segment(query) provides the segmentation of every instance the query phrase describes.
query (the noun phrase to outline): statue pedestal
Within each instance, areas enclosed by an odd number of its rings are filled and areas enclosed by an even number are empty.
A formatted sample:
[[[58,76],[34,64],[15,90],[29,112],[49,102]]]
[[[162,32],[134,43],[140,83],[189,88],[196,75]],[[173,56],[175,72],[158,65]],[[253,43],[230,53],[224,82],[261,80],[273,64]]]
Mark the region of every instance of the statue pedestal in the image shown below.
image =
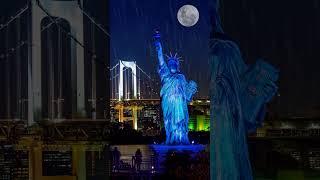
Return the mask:
[[[177,153],[181,153],[185,152],[190,155],[191,158],[194,158],[196,154],[200,152],[201,151],[206,149],[206,147],[207,146],[198,144],[196,145],[150,145],[150,149],[152,149],[155,154],[154,154],[156,161],[156,165],[155,169],[159,172],[161,173],[162,172],[166,169],[165,168],[164,164],[167,158],[167,156],[174,152]]]

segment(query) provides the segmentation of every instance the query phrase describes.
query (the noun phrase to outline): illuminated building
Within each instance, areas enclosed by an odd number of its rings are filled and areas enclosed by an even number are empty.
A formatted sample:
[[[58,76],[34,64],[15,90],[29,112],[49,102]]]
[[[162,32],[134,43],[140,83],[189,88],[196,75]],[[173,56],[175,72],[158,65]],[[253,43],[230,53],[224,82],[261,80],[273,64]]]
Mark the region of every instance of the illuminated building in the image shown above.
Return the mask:
[[[188,126],[191,131],[210,131],[210,116],[204,115],[193,115],[191,116],[190,117],[189,122],[189,126]]]
[[[110,106],[111,112],[111,121],[115,122],[128,123],[136,130],[140,130],[144,128],[145,124],[152,123],[157,125],[155,126],[160,126],[161,121],[160,116],[160,100],[158,99],[143,99],[137,100],[131,99],[133,100],[127,100],[121,101],[115,100],[111,100],[111,108]]]
[[[101,121],[93,121],[89,120],[63,122],[58,124],[51,124],[33,128],[28,132],[23,128],[23,122],[0,122],[0,128],[5,131],[1,131],[0,136],[0,180],[15,179],[50,180],[75,180],[73,179],[83,180],[93,178],[106,178],[110,176],[110,160],[108,154],[108,144],[105,132],[107,128],[104,126],[105,122]],[[10,133],[6,134],[6,131]]]
[[[190,112],[189,126],[190,131],[209,131],[210,125],[210,101],[209,101],[206,99],[198,99],[193,101],[192,101],[189,106]]]
[[[147,99],[133,100],[119,101],[115,99],[111,101],[111,120],[114,122],[125,122],[129,123],[133,128],[133,119],[136,117],[137,119],[137,130],[143,130],[148,128],[154,126],[153,129],[157,129],[160,130],[162,122],[162,119],[160,105],[160,99]],[[204,99],[199,99],[192,101],[189,105],[189,117],[190,115],[189,124],[189,129],[192,131],[209,131],[209,120],[210,116],[209,111],[210,105],[208,100]],[[133,113],[136,109],[136,115],[135,117]]]

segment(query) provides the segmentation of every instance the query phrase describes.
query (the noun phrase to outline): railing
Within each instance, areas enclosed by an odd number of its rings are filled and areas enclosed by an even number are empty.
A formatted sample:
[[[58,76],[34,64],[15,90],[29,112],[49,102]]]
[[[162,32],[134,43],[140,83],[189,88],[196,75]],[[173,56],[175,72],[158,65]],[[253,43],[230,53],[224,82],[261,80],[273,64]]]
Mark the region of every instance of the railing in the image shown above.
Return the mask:
[[[138,172],[137,164],[135,162],[134,157],[133,155],[131,161],[128,159],[122,159],[118,166],[118,167],[113,166],[113,173],[118,173],[116,172],[122,173],[126,172],[127,173],[134,172]],[[151,157],[151,160],[149,160],[143,159],[140,165],[140,172],[142,172],[155,173],[156,171],[155,161],[153,157]]]
[[[140,165],[140,170],[143,171],[155,171],[155,162],[154,157],[149,158],[152,160],[142,160],[141,164]],[[137,170],[137,164],[135,162],[135,158],[133,155],[132,158],[131,167],[136,170]]]
[[[253,136],[251,137],[320,137],[320,129],[267,129],[267,130],[263,132],[259,132],[259,131]]]

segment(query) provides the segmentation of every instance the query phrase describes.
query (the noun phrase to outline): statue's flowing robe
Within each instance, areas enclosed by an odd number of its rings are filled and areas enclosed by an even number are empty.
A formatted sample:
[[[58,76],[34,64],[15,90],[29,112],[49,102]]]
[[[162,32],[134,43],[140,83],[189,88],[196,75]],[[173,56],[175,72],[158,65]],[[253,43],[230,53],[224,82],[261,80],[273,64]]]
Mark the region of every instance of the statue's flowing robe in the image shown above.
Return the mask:
[[[230,40],[216,39],[211,41],[210,50],[210,65],[211,72],[210,76],[211,118],[211,141],[211,156],[211,180],[253,180],[249,157],[247,143],[247,132],[255,130],[262,122],[264,115],[265,103],[267,103],[276,92],[277,88],[274,82],[278,77],[278,73],[273,67],[262,61],[258,61],[254,66],[249,67],[243,62],[240,51],[237,45]]]
[[[166,64],[165,63],[159,67],[159,73],[161,80],[162,86],[160,94],[162,100],[161,104],[162,106],[164,122],[166,133],[166,144],[189,144],[188,133],[188,121],[189,119],[187,103],[191,100],[193,93],[188,91],[188,84],[189,84],[186,80],[184,75],[180,73],[171,73]]]

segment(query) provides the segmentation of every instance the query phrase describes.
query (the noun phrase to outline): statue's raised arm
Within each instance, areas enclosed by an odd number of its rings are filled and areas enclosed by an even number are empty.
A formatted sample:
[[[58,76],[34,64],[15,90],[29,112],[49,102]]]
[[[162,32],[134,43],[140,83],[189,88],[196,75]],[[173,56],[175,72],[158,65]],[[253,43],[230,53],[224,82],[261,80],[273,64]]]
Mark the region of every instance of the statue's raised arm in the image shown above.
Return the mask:
[[[158,72],[160,76],[162,82],[166,81],[167,77],[169,76],[170,72],[166,63],[164,59],[162,47],[161,42],[161,36],[159,31],[155,31],[154,36],[153,34],[154,43],[157,53],[157,55],[159,63],[159,72]]]
[[[155,31],[154,35],[153,36],[154,40],[154,44],[156,48],[158,58],[159,62],[159,65],[162,66],[165,64],[164,58],[163,55],[162,47],[161,42],[161,35],[159,31]]]

